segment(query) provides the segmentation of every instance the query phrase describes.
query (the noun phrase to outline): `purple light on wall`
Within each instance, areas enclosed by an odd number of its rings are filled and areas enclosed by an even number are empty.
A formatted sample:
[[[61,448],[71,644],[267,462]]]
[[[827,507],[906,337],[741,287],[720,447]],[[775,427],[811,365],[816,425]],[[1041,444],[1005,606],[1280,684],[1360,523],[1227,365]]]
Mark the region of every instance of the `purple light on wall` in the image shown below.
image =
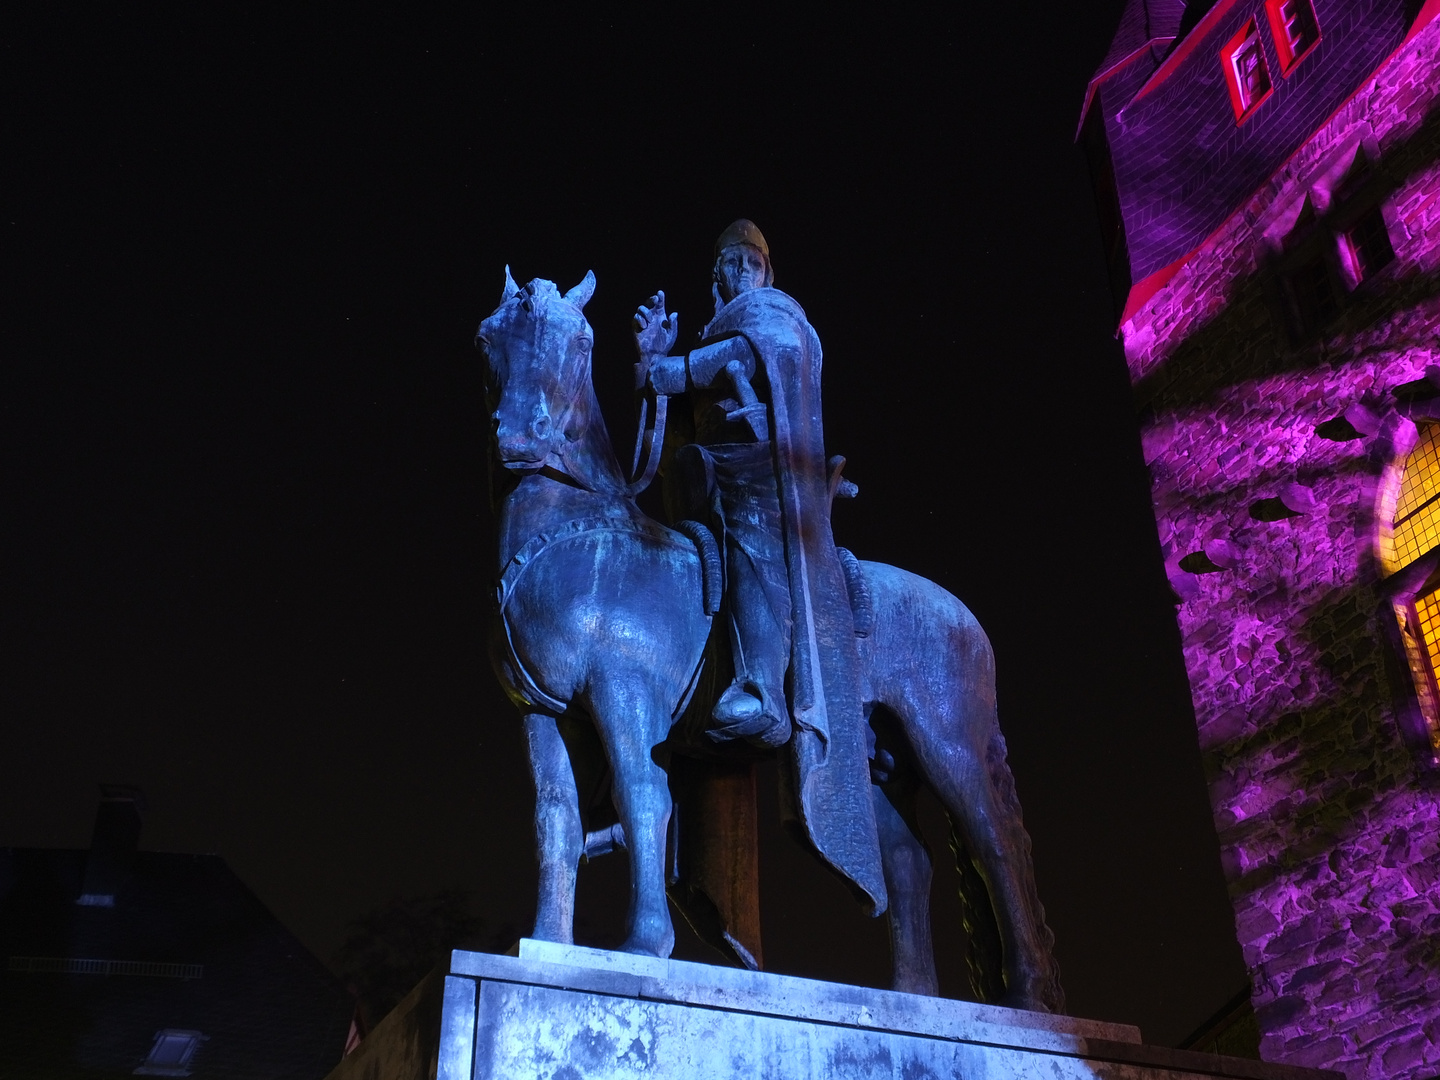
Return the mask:
[[[1113,187],[1097,182],[1097,198],[1113,198],[1119,241],[1106,245],[1122,311],[1121,332],[1138,405],[1159,537],[1172,586],[1217,832],[1266,1059],[1340,1069],[1347,1077],[1428,1080],[1440,1070],[1440,783],[1421,713],[1430,636],[1440,657],[1440,604],[1419,603],[1440,565],[1440,536],[1419,540],[1403,566],[1390,538],[1404,463],[1428,423],[1440,423],[1440,384],[1426,381],[1440,357],[1440,99],[1440,0],[1429,0],[1417,16],[1371,0],[1318,0],[1289,57],[1277,47],[1276,3],[1221,1],[1174,47],[1135,54],[1092,84],[1085,135],[1092,162],[1102,150],[1113,167]],[[1252,19],[1272,79],[1269,93],[1239,125],[1221,60]],[[1332,297],[1322,306],[1302,289],[1317,266]],[[1413,627],[1396,622],[1397,604],[1413,602]],[[1359,233],[1379,259],[1355,260]]]

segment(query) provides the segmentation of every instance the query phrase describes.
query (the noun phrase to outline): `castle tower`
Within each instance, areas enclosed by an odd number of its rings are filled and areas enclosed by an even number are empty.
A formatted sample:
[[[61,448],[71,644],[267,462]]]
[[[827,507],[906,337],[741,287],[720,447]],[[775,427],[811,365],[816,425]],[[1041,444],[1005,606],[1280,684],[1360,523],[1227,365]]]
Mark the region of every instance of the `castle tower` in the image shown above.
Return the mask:
[[[1440,1074],[1440,494],[1440,21],[1437,0],[1130,0],[1112,48],[1086,92],[1080,129],[1099,203],[1105,251],[1152,484],[1156,525],[1172,584],[1215,822],[1266,1060],[1338,1068],[1352,1078],[1428,1078]]]

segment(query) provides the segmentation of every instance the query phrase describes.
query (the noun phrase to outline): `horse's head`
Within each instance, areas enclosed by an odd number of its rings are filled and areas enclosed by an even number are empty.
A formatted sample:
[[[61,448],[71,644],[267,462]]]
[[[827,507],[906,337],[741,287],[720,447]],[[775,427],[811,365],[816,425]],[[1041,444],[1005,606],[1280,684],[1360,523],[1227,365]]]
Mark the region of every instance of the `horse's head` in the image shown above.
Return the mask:
[[[595,291],[595,277],[589,271],[583,281],[562,296],[553,282],[536,278],[520,289],[507,268],[500,306],[480,324],[475,341],[486,357],[488,398],[498,459],[507,469],[532,472],[549,464],[564,471],[570,445],[583,434],[582,427],[592,419],[589,406],[593,400],[590,372],[593,333],[581,310]]]

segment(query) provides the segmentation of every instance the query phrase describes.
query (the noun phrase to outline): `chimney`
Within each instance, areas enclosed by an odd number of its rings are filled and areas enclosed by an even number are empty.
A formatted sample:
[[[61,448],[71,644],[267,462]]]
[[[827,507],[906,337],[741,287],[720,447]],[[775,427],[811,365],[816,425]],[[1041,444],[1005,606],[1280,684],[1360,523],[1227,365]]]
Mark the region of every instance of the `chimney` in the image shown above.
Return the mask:
[[[143,794],[137,786],[101,784],[101,794],[81,894],[76,904],[93,907],[114,907],[117,887],[132,867],[142,826],[141,814],[147,807]]]

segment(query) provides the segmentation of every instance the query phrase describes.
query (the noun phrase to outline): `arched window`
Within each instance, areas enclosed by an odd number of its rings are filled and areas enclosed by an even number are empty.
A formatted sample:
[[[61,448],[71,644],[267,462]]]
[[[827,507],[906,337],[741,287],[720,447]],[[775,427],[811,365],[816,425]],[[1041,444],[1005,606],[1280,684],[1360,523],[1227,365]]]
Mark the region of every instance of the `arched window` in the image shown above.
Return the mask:
[[[1399,587],[1390,596],[1402,645],[1413,680],[1422,731],[1415,732],[1428,742],[1433,763],[1440,763],[1440,561],[1435,554],[1440,548],[1440,423],[1428,423],[1420,428],[1418,441],[1404,463],[1390,529],[1382,547],[1385,568]]]

